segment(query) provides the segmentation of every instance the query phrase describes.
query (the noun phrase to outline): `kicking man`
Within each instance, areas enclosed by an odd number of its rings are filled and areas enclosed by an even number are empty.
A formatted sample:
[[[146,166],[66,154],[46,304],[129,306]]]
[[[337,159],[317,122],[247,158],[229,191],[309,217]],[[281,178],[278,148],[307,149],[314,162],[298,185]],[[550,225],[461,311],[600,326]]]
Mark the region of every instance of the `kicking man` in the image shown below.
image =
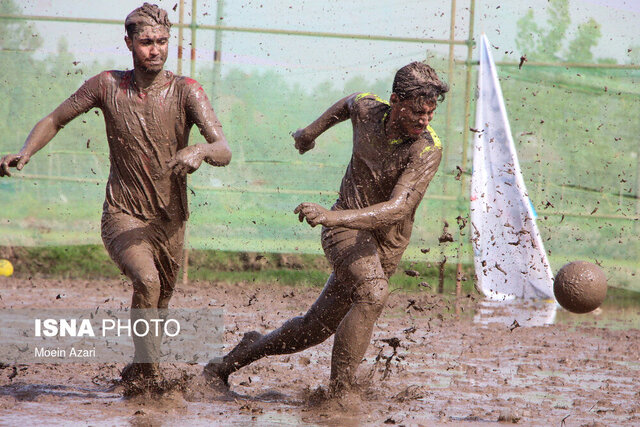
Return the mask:
[[[388,282],[409,243],[416,210],[440,163],[442,146],[439,139],[429,124],[433,118],[437,104],[448,90],[448,85],[442,82],[431,67],[421,62],[414,62],[402,68],[396,74],[389,103],[370,93],[355,93],[337,102],[307,127],[294,132],[295,147],[302,154],[314,147],[316,138],[335,124],[351,118],[353,129],[353,153],[341,185],[338,200],[330,210],[313,203],[302,203],[295,210],[301,222],[305,219],[311,226],[322,225],[322,246],[333,270],[318,298],[305,315],[293,318],[271,333],[264,335],[254,331],[246,333],[240,343],[219,362],[210,362],[205,368],[205,375],[220,377],[226,384],[231,373],[265,356],[298,352],[322,342],[335,333],[331,364],[330,392],[335,395],[349,388],[354,380],[355,372],[365,353],[371,339],[372,331],[389,295]]]
[[[230,162],[231,153],[220,124],[203,89],[195,80],[175,75],[163,69],[167,57],[170,27],[167,12],[156,5],[145,3],[128,15],[125,21],[125,43],[132,53],[134,69],[127,71],[106,71],[91,78],[50,114],[36,124],[19,153],[6,155],[0,161],[0,176],[10,176],[11,166],[21,170],[35,153],[41,149],[70,121],[93,108],[101,109],[104,116],[110,155],[110,168],[102,219],[102,238],[109,255],[133,284],[132,320],[143,317],[155,318],[157,311],[168,308],[181,263],[185,226],[188,214],[186,175],[198,169],[203,161],[214,166],[225,166]],[[134,363],[127,366],[122,374],[124,380],[146,379],[153,383],[158,379],[157,358],[159,354],[159,339],[134,337]],[[189,133],[194,123],[208,143],[188,145]]]

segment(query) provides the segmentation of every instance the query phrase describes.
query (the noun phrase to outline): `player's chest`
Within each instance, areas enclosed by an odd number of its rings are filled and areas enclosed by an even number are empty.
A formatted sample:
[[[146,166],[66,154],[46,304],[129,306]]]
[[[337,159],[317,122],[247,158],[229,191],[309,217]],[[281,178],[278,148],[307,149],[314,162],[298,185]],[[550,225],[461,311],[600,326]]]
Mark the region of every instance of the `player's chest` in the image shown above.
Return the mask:
[[[410,155],[410,144],[406,143],[393,143],[385,140],[387,138],[375,137],[367,137],[365,136],[355,141],[354,148],[354,157],[367,164],[370,169],[383,172],[380,176],[389,176],[401,173],[405,168],[409,161]]]
[[[112,109],[113,113],[126,116],[131,115],[147,117],[163,118],[177,115],[180,103],[175,99],[164,92],[152,93],[139,93],[134,90],[123,90],[116,92],[112,100],[108,103],[108,107]]]
[[[110,119],[115,129],[120,132],[149,134],[156,137],[169,132],[185,120],[179,103],[161,94],[139,94],[135,91],[118,91],[106,105]]]

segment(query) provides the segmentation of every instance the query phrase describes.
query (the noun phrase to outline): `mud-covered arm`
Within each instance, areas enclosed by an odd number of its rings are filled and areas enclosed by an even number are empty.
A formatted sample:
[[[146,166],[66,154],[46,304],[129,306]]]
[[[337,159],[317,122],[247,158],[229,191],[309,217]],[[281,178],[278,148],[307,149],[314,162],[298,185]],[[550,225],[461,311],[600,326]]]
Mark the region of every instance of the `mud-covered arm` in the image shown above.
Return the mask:
[[[203,161],[213,166],[225,166],[229,164],[232,155],[220,122],[217,117],[206,94],[202,88],[196,81],[192,80],[189,94],[186,101],[186,111],[189,121],[196,125],[207,142],[188,146],[180,150],[176,154],[168,163],[168,167],[178,174],[191,173],[198,169]]]
[[[351,109],[355,99],[359,93],[354,93],[338,101],[334,104],[313,122],[306,127],[299,129],[292,135],[295,141],[295,147],[301,155],[315,147],[315,139],[328,129],[337,124],[350,118]]]
[[[60,130],[70,121],[94,107],[98,107],[98,99],[96,93],[99,83],[100,75],[90,79],[86,82],[70,97],[61,104],[52,112],[37,123],[28,135],[22,148],[19,153],[6,155],[0,159],[0,176],[11,176],[10,168],[15,167],[20,171],[27,164],[32,156],[48,144]]]
[[[388,201],[360,209],[332,211],[313,203],[302,203],[293,211],[299,215],[301,223],[305,218],[312,227],[321,224],[328,227],[339,226],[356,229],[375,229],[394,224],[412,214],[420,203],[427,188],[438,168],[441,158],[441,151],[431,146],[428,151],[424,152],[417,161],[410,163],[394,188]]]

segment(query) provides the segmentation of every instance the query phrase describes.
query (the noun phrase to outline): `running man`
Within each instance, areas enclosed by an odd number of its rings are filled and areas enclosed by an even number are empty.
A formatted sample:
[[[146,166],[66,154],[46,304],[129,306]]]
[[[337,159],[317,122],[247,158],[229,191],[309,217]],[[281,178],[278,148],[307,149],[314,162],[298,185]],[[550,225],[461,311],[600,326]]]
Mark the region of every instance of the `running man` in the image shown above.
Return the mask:
[[[335,333],[332,355],[329,391],[333,395],[340,394],[353,384],[356,370],[368,347],[375,322],[381,313],[389,295],[388,282],[409,243],[416,210],[440,163],[442,146],[439,139],[430,126],[438,102],[443,100],[449,86],[442,82],[431,67],[421,62],[414,62],[398,70],[395,77],[389,104],[371,93],[355,93],[337,102],[307,127],[294,132],[295,148],[302,154],[313,148],[317,137],[337,123],[350,119],[353,127],[353,153],[340,188],[338,200],[330,210],[313,203],[301,203],[295,210],[301,222],[305,219],[311,226],[322,225],[322,247],[333,269],[319,297],[305,315],[291,319],[271,333],[263,335],[255,331],[246,333],[240,343],[219,362],[210,362],[205,368],[205,375],[218,377],[227,384],[231,373],[265,356],[298,352],[322,342]]]
[[[188,215],[186,175],[198,169],[203,161],[214,166],[225,166],[230,162],[231,153],[219,122],[203,89],[195,80],[175,75],[163,69],[167,57],[170,28],[167,12],[156,5],[145,3],[128,15],[125,21],[125,43],[132,53],[134,69],[127,71],[105,71],[89,79],[72,95],[33,128],[20,152],[4,156],[0,161],[0,176],[11,176],[10,167],[22,170],[34,154],[41,149],[70,121],[93,108],[102,109],[110,152],[110,168],[102,219],[102,238],[109,255],[133,284],[132,310],[132,321],[143,316],[154,318],[155,311],[168,308],[181,264],[185,225]],[[141,338],[134,335],[135,363],[127,366],[122,374],[124,380],[146,379],[151,385],[160,378],[156,361],[159,354],[159,340],[150,338]],[[189,133],[194,123],[208,143],[188,145]]]

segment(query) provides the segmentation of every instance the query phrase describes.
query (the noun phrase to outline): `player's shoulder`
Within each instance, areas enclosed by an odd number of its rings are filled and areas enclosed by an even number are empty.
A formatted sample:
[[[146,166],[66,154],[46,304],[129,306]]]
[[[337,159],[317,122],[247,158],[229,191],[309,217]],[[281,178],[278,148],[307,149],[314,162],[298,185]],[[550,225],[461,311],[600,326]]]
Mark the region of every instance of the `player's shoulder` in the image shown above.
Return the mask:
[[[103,88],[111,86],[119,87],[124,88],[128,87],[131,83],[133,79],[133,74],[132,70],[123,71],[121,70],[106,70],[94,76],[87,80],[87,83],[94,86],[98,86]]]
[[[93,77],[103,81],[112,81],[119,82],[123,80],[130,80],[133,78],[133,74],[132,70],[106,70]]]
[[[103,83],[117,81],[121,80],[123,75],[126,71],[110,70],[105,70],[87,79],[87,82],[96,82]]]
[[[376,95],[370,92],[356,92],[350,96],[350,108],[352,116],[364,121],[375,120],[380,120],[390,107],[388,102]]]
[[[198,97],[205,95],[204,90],[201,84],[196,80],[192,78],[184,76],[176,75],[172,75],[176,90],[180,93],[182,93],[189,97],[195,96]]]
[[[176,85],[182,87],[190,89],[194,89],[197,90],[197,89],[202,87],[200,83],[196,80],[192,78],[186,76],[176,75],[172,74],[172,78],[174,79]]]
[[[353,101],[352,101],[354,105],[362,105],[373,106],[384,105],[389,106],[389,102],[381,98],[377,95],[373,93],[369,92],[357,92],[352,95]]]
[[[110,87],[115,87],[122,86],[125,76],[127,72],[115,70],[106,70],[87,79],[82,86],[82,90],[86,93],[91,93],[98,94],[102,93]]]
[[[429,153],[438,154],[442,155],[442,143],[436,132],[430,124],[427,127],[420,137],[412,146],[413,151],[417,156],[421,158],[425,157]]]

